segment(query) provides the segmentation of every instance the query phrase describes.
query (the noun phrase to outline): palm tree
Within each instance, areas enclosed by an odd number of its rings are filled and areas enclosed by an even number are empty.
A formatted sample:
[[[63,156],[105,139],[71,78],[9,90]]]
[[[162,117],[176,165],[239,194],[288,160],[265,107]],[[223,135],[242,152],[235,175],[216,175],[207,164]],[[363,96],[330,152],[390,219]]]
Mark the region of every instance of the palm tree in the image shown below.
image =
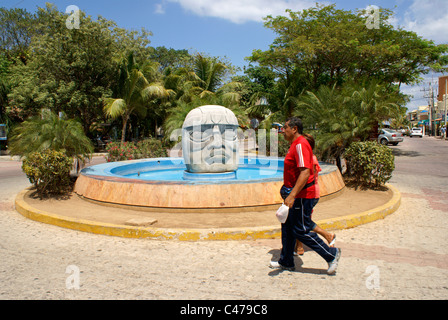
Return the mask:
[[[197,98],[204,99],[218,95],[225,101],[232,104],[239,101],[240,97],[237,91],[241,89],[242,83],[237,81],[225,81],[230,68],[216,58],[206,57],[198,53],[194,58],[192,69],[182,68],[172,73],[166,78],[166,82],[176,86],[175,90],[177,94],[177,99],[188,103]]]
[[[303,96],[299,105],[299,113],[304,119],[306,123],[317,127],[317,131],[314,133],[316,141],[316,150],[324,159],[335,158],[337,166],[342,170],[342,165],[340,159],[344,152],[345,148],[349,146],[352,141],[365,137],[366,132],[368,133],[370,129],[369,125],[370,121],[369,115],[361,110],[364,105],[353,103],[353,100],[347,97],[336,87],[321,86],[315,93],[309,91]]]
[[[46,111],[42,111],[42,115],[34,117],[25,121],[13,129],[11,135],[9,143],[9,150],[11,155],[17,155],[25,157],[34,152],[41,152],[47,149],[58,151],[62,151],[69,157],[73,157],[78,160],[83,161],[91,156],[94,150],[93,144],[88,137],[84,133],[82,125],[78,122],[72,119],[66,120],[57,116],[54,112]]]
[[[175,97],[168,102],[170,110],[164,124],[165,138],[169,140],[172,132],[177,129],[181,128],[187,114],[193,109],[200,106],[208,104],[215,104],[224,106],[232,110],[241,123],[247,121],[245,112],[239,106],[240,96],[239,92],[243,85],[241,82],[231,81],[224,83],[228,68],[227,66],[215,58],[205,57],[198,53],[194,59],[193,68],[190,70],[186,68],[181,68],[173,72],[168,71],[164,80],[165,86],[175,93]]]
[[[121,63],[118,74],[117,86],[114,95],[118,98],[109,98],[105,100],[104,110],[107,116],[115,119],[121,116],[123,122],[121,142],[125,142],[127,123],[132,114],[136,113],[143,117],[147,114],[148,108],[151,104],[152,100],[167,98],[170,96],[170,91],[165,89],[163,85],[157,77],[156,66],[152,63],[147,63],[141,69],[136,63],[133,53],[130,53],[125,60]],[[149,82],[148,78],[153,81]]]
[[[306,123],[317,127],[316,136],[316,149],[325,158],[335,158],[340,171],[342,169],[340,158],[344,153],[346,148],[354,141],[364,141],[368,140],[371,132],[375,129],[378,122],[389,118],[400,109],[399,102],[400,97],[392,93],[386,91],[383,86],[376,83],[370,83],[365,86],[359,85],[346,85],[342,88],[322,86],[314,93],[309,91],[302,97],[297,113],[305,119]]]
[[[371,122],[371,134],[373,129],[377,134],[378,123],[387,120],[405,115],[406,108],[400,106],[404,101],[402,96],[395,91],[386,88],[385,86],[373,81],[364,86],[360,85],[348,85],[347,95],[351,95],[351,99],[354,104],[360,104],[361,110],[370,114]]]
[[[261,123],[260,127],[268,129],[273,122],[278,121],[282,122],[293,115],[299,104],[301,95],[303,94],[305,86],[299,72],[295,70],[291,70],[288,74],[282,75],[275,83],[272,88],[268,88],[264,93],[263,91],[255,92],[250,99],[251,106],[247,109],[248,113],[258,115],[265,118]],[[260,104],[259,102],[263,101],[266,103]]]

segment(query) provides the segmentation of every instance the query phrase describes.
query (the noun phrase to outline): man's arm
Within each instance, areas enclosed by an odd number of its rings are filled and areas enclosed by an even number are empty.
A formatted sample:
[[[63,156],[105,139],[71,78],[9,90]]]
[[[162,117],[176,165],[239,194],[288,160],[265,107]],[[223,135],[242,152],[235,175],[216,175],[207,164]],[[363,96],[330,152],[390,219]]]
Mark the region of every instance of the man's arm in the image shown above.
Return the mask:
[[[285,200],[284,204],[290,208],[292,208],[293,205],[295,200],[296,195],[301,191],[306,184],[311,174],[311,172],[309,168],[301,168],[300,173],[296,182],[296,183],[288,197]]]

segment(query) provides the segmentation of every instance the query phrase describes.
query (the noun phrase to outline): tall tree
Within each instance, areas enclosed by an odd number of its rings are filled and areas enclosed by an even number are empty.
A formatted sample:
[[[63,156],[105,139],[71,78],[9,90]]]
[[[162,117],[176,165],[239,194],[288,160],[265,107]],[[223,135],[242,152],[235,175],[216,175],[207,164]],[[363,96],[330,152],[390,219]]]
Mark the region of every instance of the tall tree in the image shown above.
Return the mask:
[[[31,54],[26,65],[17,65],[12,68],[10,81],[12,88],[9,98],[9,108],[15,111],[21,121],[29,116],[37,114],[41,108],[48,108],[54,112],[63,112],[70,118],[79,118],[87,135],[90,125],[102,115],[102,97],[110,94],[114,64],[114,40],[109,29],[113,26],[112,22],[100,18],[96,21],[80,11],[80,29],[68,29],[66,25],[67,15],[60,12],[52,5],[47,4],[47,8],[39,8],[37,14],[36,33],[33,37],[30,46]]]
[[[161,82],[149,82],[153,80],[157,81],[157,69],[152,65],[145,64],[141,69],[137,64],[133,53],[131,52],[122,62],[119,69],[117,85],[115,89],[115,98],[109,98],[105,100],[104,110],[107,115],[113,118],[122,117],[122,135],[121,140],[124,144],[126,137],[126,128],[131,115],[136,112],[143,117],[145,117],[152,99],[169,98],[170,91],[166,90]],[[153,78],[147,79],[145,73]]]
[[[428,71],[430,67],[445,71],[448,64],[446,55],[448,51],[448,45],[435,45],[433,41],[422,39],[416,33],[393,27],[389,21],[393,11],[386,9],[381,9],[380,14],[381,25],[378,29],[370,29],[366,27],[365,10],[355,12],[337,9],[335,4],[326,6],[319,5],[299,12],[287,11],[289,15],[276,17],[268,16],[265,20],[265,26],[275,32],[278,36],[267,51],[255,50],[249,59],[262,65],[272,67],[280,76],[287,77],[293,72],[299,73],[304,78],[307,85],[306,90],[316,90],[322,85],[339,85],[348,80],[360,81],[364,79],[375,79],[387,84],[398,83],[412,84],[418,79],[420,75]]]
[[[175,70],[180,68],[184,68],[190,65],[192,61],[192,57],[186,49],[177,50],[172,48],[167,48],[163,46],[158,47],[154,48],[150,56],[152,60],[154,60],[158,62],[160,66],[160,72],[164,73],[165,70],[169,69],[173,69]]]
[[[0,53],[4,54],[10,61],[20,61],[25,65],[29,57],[29,48],[32,36],[34,35],[36,31],[34,27],[36,20],[35,15],[23,9],[19,8],[7,9],[2,7],[0,10],[0,30],[3,30],[0,34]]]
[[[247,120],[245,113],[240,107],[240,100],[243,89],[243,83],[239,81],[232,81],[229,74],[233,73],[233,67],[229,64],[216,57],[208,57],[198,53],[194,57],[192,69],[186,68],[181,68],[166,76],[165,81],[166,85],[175,92],[175,97],[172,101],[168,115],[164,123],[165,137],[168,141],[172,132],[177,129],[181,128],[184,120],[189,111],[196,107],[207,104],[218,104],[226,107],[230,109],[234,112],[241,123]]]
[[[104,121],[103,103],[104,97],[110,97],[116,80],[115,73],[122,57],[126,50],[132,50],[141,61],[147,59],[151,51],[148,46],[151,33],[143,29],[139,31],[130,31],[117,27],[115,22],[100,17],[94,19],[83,11],[79,12],[80,23],[78,28],[67,28],[66,22],[68,15],[57,10],[54,5],[48,4],[45,8],[38,8],[33,28],[34,32],[30,45],[30,55],[26,65],[16,65],[12,67],[10,80],[11,90],[9,97],[9,111],[17,120],[22,121],[28,117],[37,114],[41,108],[48,108],[57,113],[62,111],[70,118],[75,118],[79,119],[86,134],[90,133],[92,124]]]

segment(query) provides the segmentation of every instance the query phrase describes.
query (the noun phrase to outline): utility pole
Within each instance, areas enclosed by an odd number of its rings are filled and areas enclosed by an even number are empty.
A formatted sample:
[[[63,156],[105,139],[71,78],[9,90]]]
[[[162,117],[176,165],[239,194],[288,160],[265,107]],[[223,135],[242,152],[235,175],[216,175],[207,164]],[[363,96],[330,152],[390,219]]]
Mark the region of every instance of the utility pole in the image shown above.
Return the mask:
[[[448,78],[445,78],[446,87],[445,90],[445,108],[444,114],[445,122],[445,139],[447,135],[447,134],[446,130],[448,129],[447,124],[447,107],[448,91]]]
[[[429,126],[430,136],[434,135],[433,134],[432,118],[433,108],[433,91],[431,83],[430,84],[430,93],[429,110]]]
[[[434,87],[433,89],[431,81],[429,84],[429,89],[424,88],[423,90],[420,90],[425,92],[424,98],[428,98],[429,114],[429,135],[435,135],[435,133],[433,133],[433,123],[432,118],[433,120],[434,102]],[[428,94],[425,93],[427,92],[428,90]]]
[[[433,125],[434,101],[434,89],[430,82],[429,86],[431,91],[430,96],[431,94],[431,97],[429,109],[429,123],[430,123],[429,127],[429,131],[430,131],[432,136],[435,136],[436,134],[436,129],[434,123]]]

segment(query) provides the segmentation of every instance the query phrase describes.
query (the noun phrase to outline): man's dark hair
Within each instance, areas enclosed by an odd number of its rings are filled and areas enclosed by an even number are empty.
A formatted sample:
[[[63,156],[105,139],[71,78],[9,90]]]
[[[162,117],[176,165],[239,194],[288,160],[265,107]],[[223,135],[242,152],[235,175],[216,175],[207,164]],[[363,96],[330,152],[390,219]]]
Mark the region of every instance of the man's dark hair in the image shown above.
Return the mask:
[[[303,133],[303,127],[302,120],[300,118],[294,117],[289,117],[286,122],[290,121],[289,122],[289,127],[292,128],[297,127],[298,133],[301,134]]]

